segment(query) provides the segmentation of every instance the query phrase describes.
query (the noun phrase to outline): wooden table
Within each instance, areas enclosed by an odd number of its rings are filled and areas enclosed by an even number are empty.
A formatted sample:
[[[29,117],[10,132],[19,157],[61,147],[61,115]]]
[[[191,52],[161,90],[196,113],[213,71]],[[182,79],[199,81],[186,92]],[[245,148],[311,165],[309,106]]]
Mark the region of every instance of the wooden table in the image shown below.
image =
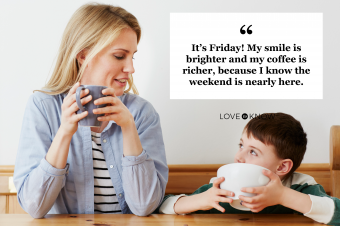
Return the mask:
[[[120,225],[147,226],[186,226],[207,225],[218,226],[235,225],[240,226],[245,225],[249,226],[258,225],[280,225],[284,226],[305,225],[323,225],[303,216],[292,214],[288,215],[282,214],[220,214],[204,214],[182,215],[170,215],[156,214],[145,217],[140,217],[130,214],[69,214],[47,215],[42,219],[33,219],[29,214],[0,214],[0,226],[48,226],[71,225],[94,226],[116,226]]]

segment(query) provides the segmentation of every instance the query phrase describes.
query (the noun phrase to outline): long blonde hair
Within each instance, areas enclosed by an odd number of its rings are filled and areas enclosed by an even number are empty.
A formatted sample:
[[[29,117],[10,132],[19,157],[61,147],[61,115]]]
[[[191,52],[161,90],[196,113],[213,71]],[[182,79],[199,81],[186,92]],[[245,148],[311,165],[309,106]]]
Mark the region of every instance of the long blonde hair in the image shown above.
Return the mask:
[[[82,6],[73,14],[64,31],[55,67],[50,79],[42,89],[49,90],[48,92],[41,90],[35,90],[51,95],[55,95],[68,92],[74,84],[80,80],[87,65],[95,55],[115,40],[124,28],[130,28],[136,32],[137,38],[137,43],[139,43],[141,35],[141,29],[137,20],[133,15],[122,8],[104,4],[90,3]],[[77,54],[85,49],[89,49],[89,53],[84,62],[80,67],[76,58]],[[130,73],[128,81],[129,87],[123,92],[126,93],[132,89],[134,93],[138,95],[137,89],[133,82],[133,78]]]

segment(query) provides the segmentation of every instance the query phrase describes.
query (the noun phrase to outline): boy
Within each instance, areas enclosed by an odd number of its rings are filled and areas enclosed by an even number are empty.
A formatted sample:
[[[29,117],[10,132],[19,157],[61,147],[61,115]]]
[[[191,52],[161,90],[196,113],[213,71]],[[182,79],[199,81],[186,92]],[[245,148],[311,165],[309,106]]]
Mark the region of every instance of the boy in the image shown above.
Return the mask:
[[[279,214],[298,213],[311,218],[316,221],[328,224],[336,224],[340,223],[340,200],[336,198],[328,196],[325,192],[322,186],[316,183],[313,177],[303,174],[294,172],[300,165],[306,150],[307,140],[306,135],[299,121],[298,121],[291,116],[283,113],[275,113],[271,114],[263,114],[259,117],[253,119],[248,122],[243,131],[239,146],[240,148],[234,159],[234,163],[246,163],[258,165],[268,169],[271,171],[263,170],[263,174],[272,180],[265,186],[249,188],[242,188],[242,192],[255,193],[257,196],[251,197],[239,196],[243,206],[248,207],[252,212],[259,213],[268,213]],[[220,183],[224,181],[224,177],[215,179],[213,177],[210,183],[199,188],[192,194],[188,196],[182,195],[175,196],[171,195],[166,196],[156,212],[168,214],[207,213],[251,213],[248,211],[241,211],[229,206],[233,200],[224,196],[235,196],[232,192],[225,190],[219,188]]]

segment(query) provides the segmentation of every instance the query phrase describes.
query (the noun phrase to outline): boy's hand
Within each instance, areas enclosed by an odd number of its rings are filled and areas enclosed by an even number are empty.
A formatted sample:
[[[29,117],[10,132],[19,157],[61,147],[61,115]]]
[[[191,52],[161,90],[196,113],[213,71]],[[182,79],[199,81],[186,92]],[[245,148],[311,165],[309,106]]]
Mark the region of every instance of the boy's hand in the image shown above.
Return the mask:
[[[221,177],[216,179],[213,183],[213,187],[212,187],[208,190],[200,194],[200,204],[199,209],[202,210],[209,210],[213,208],[214,208],[222,212],[226,211],[225,210],[224,208],[219,205],[219,202],[230,203],[234,200],[230,198],[226,198],[225,196],[234,196],[233,192],[222,189],[220,189],[220,183],[224,182],[224,177]]]
[[[242,205],[248,208],[253,212],[259,212],[265,208],[265,207],[280,204],[282,203],[282,199],[285,188],[282,184],[280,179],[279,176],[270,171],[266,170],[263,170],[263,174],[268,177],[269,177],[271,181],[265,186],[259,187],[254,187],[242,188],[241,191],[243,192],[252,193],[256,193],[256,196],[252,197],[248,197],[240,195],[239,197],[242,202],[243,200]]]

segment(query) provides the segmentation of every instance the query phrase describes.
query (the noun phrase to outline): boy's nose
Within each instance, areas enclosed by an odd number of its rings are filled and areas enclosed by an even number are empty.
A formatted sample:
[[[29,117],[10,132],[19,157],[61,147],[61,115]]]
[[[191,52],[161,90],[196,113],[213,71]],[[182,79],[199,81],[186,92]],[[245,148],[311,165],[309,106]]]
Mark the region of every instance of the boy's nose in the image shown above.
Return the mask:
[[[245,163],[245,161],[240,159],[237,159],[237,163]]]
[[[235,157],[235,162],[238,163],[245,163],[245,161],[241,153],[239,152]]]

